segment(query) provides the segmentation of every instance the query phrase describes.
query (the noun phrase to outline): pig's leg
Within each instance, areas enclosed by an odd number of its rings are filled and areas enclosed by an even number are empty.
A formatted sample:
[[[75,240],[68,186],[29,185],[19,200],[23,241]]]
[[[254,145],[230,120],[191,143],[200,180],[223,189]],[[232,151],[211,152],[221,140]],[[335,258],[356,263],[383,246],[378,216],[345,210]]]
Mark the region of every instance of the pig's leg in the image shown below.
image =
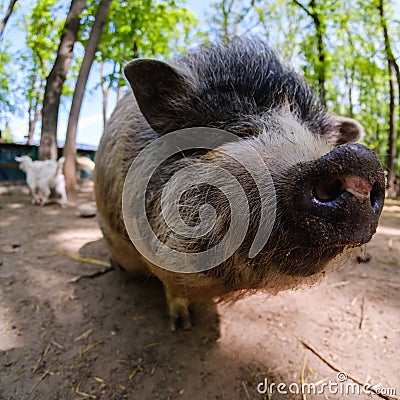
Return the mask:
[[[191,328],[191,320],[189,310],[189,305],[190,303],[188,298],[179,296],[175,294],[173,289],[164,283],[164,287],[165,291],[168,308],[169,316],[169,325],[171,331],[176,331],[177,325],[180,319],[181,320],[183,329],[187,330]]]
[[[163,284],[166,298],[169,316],[169,326],[172,331],[176,331],[179,321],[181,322],[183,329],[187,330],[191,328],[191,320],[189,310],[190,302],[188,292],[190,282],[185,282],[186,274],[180,274],[163,269],[143,258],[144,263],[146,264],[151,272],[160,279]]]

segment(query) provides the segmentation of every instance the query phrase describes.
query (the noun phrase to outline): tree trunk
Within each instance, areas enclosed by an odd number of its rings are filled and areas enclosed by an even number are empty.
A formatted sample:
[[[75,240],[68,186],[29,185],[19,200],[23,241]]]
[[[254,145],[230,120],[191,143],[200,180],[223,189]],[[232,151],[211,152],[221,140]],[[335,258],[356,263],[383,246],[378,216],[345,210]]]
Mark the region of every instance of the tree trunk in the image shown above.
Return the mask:
[[[395,186],[396,170],[396,155],[397,151],[396,146],[397,139],[395,111],[395,91],[394,78],[392,66],[390,61],[388,66],[389,80],[389,93],[390,97],[389,108],[389,125],[388,138],[386,160],[387,167],[388,171],[387,180],[387,193],[389,197],[394,197],[396,194]]]
[[[38,121],[41,115],[41,113],[39,110],[35,109],[33,113],[33,119],[32,117],[29,121],[28,132],[28,145],[33,145],[33,137],[37,121]]]
[[[223,17],[222,26],[222,33],[223,31],[222,38],[226,42],[229,38],[229,14],[230,14],[233,3],[233,1],[230,1],[230,5],[228,6],[226,5],[227,1],[226,0],[222,0],[221,6],[222,10]]]
[[[10,0],[10,2],[5,16],[1,22],[0,23],[0,38],[2,37],[4,30],[9,18],[13,11],[13,9],[17,1],[18,0]]]
[[[29,116],[28,129],[28,145],[33,145],[33,137],[37,121],[38,121],[41,115],[41,110],[38,110],[42,89],[42,81],[40,81],[40,85],[35,94],[35,98],[31,99],[30,98],[28,116]],[[35,83],[33,79],[32,86],[33,88]]]
[[[107,120],[107,105],[108,99],[109,87],[104,85],[103,87],[102,85],[103,101],[102,107],[103,119],[103,133],[105,128]]]
[[[119,69],[117,77],[117,105],[123,96],[123,83],[122,67],[120,63],[119,65]]]
[[[395,87],[394,76],[396,76],[398,86],[399,106],[400,108],[400,70],[393,53],[387,27],[387,23],[384,12],[384,5],[383,0],[378,0],[378,8],[380,16],[382,29],[384,37],[386,61],[387,61],[390,100],[389,109],[389,123],[388,138],[386,160],[388,176],[387,177],[387,192],[388,196],[393,197],[396,195],[396,190],[395,186],[397,161],[397,133],[396,126],[395,103]]]
[[[103,125],[103,131],[104,131],[106,123],[107,109],[107,102],[108,98],[109,86],[107,86],[105,82],[104,71],[104,62],[102,62],[101,65],[101,86],[103,99],[102,104]]]
[[[316,70],[318,82],[319,94],[321,102],[325,107],[326,103],[326,91],[325,87],[326,77],[326,63],[325,65],[326,58],[325,53],[326,53],[324,41],[323,39],[325,34],[326,28],[325,23],[316,9],[316,4],[315,0],[310,0],[307,8],[297,0],[292,1],[310,16],[313,21],[315,27],[315,31],[317,40],[318,64],[316,66]]]
[[[77,126],[85,89],[89,74],[101,36],[102,29],[106,21],[112,0],[101,0],[98,8],[93,26],[87,44],[84,56],[78,77],[74,93],[69,116],[64,152],[65,162],[64,171],[67,193],[73,202],[76,200],[76,167],[75,163],[76,153],[76,138]]]
[[[317,40],[318,62],[317,69],[319,92],[321,101],[323,105],[326,105],[326,94],[325,83],[326,79],[325,48],[323,38],[324,33],[325,35],[325,26],[320,17],[316,9],[315,0],[310,0],[311,14],[315,27]]]
[[[117,96],[117,105],[123,97],[123,87],[121,86],[118,87]]]
[[[354,117],[353,106],[353,89],[354,79],[356,68],[356,63],[353,59],[352,62],[349,75],[348,71],[346,67],[344,73],[345,75],[346,85],[348,88],[348,98],[349,106],[348,115],[351,119],[352,118]],[[351,52],[355,54],[354,44],[352,39],[351,32],[347,29],[346,28],[347,39],[350,45]]]
[[[106,123],[107,117],[107,107],[108,97],[109,91],[115,78],[115,74],[117,66],[117,62],[114,62],[113,66],[113,70],[110,76],[110,78],[108,83],[107,86],[105,82],[104,71],[104,62],[102,62],[101,65],[101,85],[103,97],[103,131],[104,131]]]
[[[33,138],[37,121],[39,120],[41,115],[41,111],[39,110],[35,110],[33,117],[29,122],[28,137],[28,145],[33,145]]]
[[[63,85],[72,60],[73,49],[79,27],[80,19],[80,15],[86,5],[86,0],[72,0],[65,24],[58,51],[57,56],[52,69],[47,79],[43,103],[42,114],[41,140],[39,150],[39,159],[57,159],[57,131],[59,107],[62,90]]]
[[[31,135],[31,133],[35,129],[32,129],[32,123],[34,112],[34,98],[31,96],[29,96],[29,100],[28,117],[29,118],[28,125],[28,145],[32,145],[32,140],[33,132]],[[36,77],[37,76],[33,75],[31,81],[31,93],[33,93],[36,81]]]

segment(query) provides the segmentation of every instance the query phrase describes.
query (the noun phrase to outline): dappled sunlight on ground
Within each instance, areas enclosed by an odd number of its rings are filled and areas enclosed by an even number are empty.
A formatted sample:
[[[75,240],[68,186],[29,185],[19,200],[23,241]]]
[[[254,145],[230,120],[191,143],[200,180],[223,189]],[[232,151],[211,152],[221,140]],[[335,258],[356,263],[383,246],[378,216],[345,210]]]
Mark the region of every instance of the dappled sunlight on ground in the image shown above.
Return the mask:
[[[22,203],[11,203],[6,205],[6,207],[9,209],[19,209],[25,207],[26,207],[26,205]]]
[[[383,225],[382,225],[378,227],[377,232],[381,234],[393,236],[400,236],[400,226],[399,228],[395,228],[387,227]]]
[[[14,223],[17,222],[17,217],[13,216],[8,216],[10,217],[6,217],[0,221],[0,226],[1,228],[5,228],[10,226]]]
[[[8,307],[0,302],[0,316],[1,314],[0,323],[0,351],[5,351],[10,349],[19,348],[24,346],[24,342],[22,337],[22,333],[15,325],[13,321],[14,319],[12,316]]]
[[[57,243],[62,247],[68,245],[67,241],[86,241],[84,242],[101,239],[102,235],[98,227],[86,228],[73,228],[75,227],[68,228],[64,227],[58,232],[53,232],[51,235],[51,240]]]

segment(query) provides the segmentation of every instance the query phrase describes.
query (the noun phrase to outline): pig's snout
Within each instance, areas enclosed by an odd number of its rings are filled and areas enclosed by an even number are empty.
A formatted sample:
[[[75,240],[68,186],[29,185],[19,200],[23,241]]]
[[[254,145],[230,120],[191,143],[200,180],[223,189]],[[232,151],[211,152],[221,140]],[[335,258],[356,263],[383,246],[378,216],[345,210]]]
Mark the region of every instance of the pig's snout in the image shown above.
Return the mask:
[[[375,213],[380,214],[382,207],[381,196],[381,192],[379,185],[375,184],[374,187],[365,179],[356,175],[343,174],[345,175],[335,175],[327,179],[323,179],[313,187],[315,201],[323,203],[331,207],[339,206],[353,196],[360,201],[365,201],[369,200],[372,208]]]
[[[346,144],[336,148],[331,152],[317,160],[295,166],[292,172],[293,180],[288,183],[291,205],[286,202],[285,207],[287,211],[291,206],[291,220],[302,233],[302,241],[307,236],[310,245],[319,244],[323,246],[357,246],[369,241],[376,230],[379,217],[383,207],[385,190],[383,169],[375,154],[365,146],[358,144]]]

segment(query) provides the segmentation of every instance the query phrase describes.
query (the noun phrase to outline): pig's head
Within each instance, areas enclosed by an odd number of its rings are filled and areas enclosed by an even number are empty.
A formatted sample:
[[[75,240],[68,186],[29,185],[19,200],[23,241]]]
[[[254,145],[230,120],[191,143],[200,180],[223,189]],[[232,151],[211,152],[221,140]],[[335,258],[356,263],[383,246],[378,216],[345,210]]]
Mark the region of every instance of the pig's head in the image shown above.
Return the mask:
[[[364,133],[362,126],[354,119],[335,116],[326,112],[305,82],[294,73],[283,66],[265,45],[258,43],[244,44],[240,41],[223,48],[212,48],[185,58],[173,66],[156,60],[137,60],[129,63],[124,72],[131,86],[139,107],[151,128],[161,136],[178,129],[202,126],[217,128],[236,134],[240,139],[207,152],[184,152],[162,166],[162,177],[170,177],[183,166],[194,165],[198,162],[209,162],[229,171],[241,185],[248,199],[250,221],[244,241],[235,253],[226,263],[207,272],[222,279],[233,288],[256,288],[265,285],[265,277],[272,271],[277,275],[304,277],[313,275],[324,270],[329,262],[346,248],[359,246],[369,241],[375,232],[384,201],[384,172],[374,153],[364,146],[355,143]],[[217,213],[214,229],[195,241],[172,232],[167,225],[160,235],[160,226],[164,225],[160,202],[154,201],[154,189],[160,182],[153,184],[152,211],[148,213],[152,226],[170,247],[180,251],[199,252],[214,246],[224,236],[232,220],[226,195],[228,189],[207,187],[202,176],[201,185],[195,185],[180,197],[182,219],[192,227],[200,222],[198,211],[202,205],[211,203]],[[276,212],[273,229],[262,250],[252,259],[248,256],[252,241],[260,227],[260,208],[272,208],[273,202]],[[229,155],[246,153],[248,145],[255,149],[265,163],[266,168],[257,172],[257,186],[253,175]],[[259,184],[269,186],[272,177],[273,186],[260,197]]]

